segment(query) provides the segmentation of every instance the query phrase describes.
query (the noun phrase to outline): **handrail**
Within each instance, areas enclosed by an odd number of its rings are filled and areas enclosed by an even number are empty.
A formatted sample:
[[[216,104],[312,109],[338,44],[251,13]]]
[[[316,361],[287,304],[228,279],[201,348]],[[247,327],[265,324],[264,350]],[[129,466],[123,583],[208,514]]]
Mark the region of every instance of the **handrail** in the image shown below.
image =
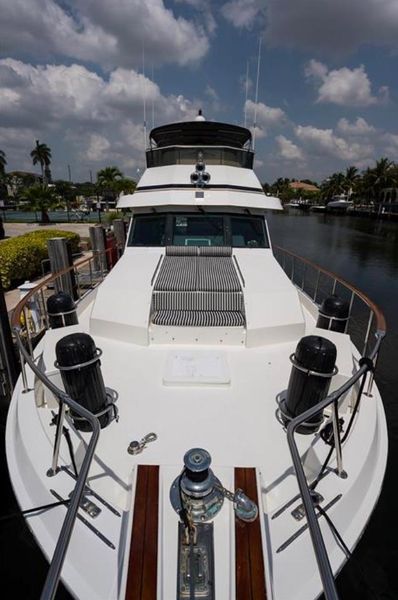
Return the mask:
[[[309,260],[279,246],[274,246],[275,249],[293,257],[336,280],[353,292],[373,311],[377,319],[377,329],[381,331],[386,331],[386,321],[383,313],[376,303],[375,303],[360,290],[350,283],[333,272],[326,269]]]
[[[68,550],[69,544],[78,513],[82,497],[84,493],[89,470],[93,459],[101,428],[97,417],[85,408],[76,402],[67,394],[53,383],[38,366],[33,358],[32,346],[27,323],[25,323],[28,335],[29,352],[26,348],[21,336],[22,329],[20,321],[28,303],[37,293],[61,276],[78,268],[112,251],[112,249],[106,249],[105,252],[96,252],[91,256],[75,264],[45,278],[40,284],[31,290],[22,298],[13,311],[11,322],[21,359],[21,369],[24,391],[28,391],[27,378],[25,368],[25,362],[38,378],[58,399],[60,408],[58,418],[60,422],[64,413],[64,406],[67,406],[90,423],[92,432],[68,507],[50,565],[46,580],[41,595],[41,600],[54,600],[59,582],[64,561]],[[62,430],[62,423],[58,423],[57,430]],[[81,301],[81,296],[77,301]],[[101,269],[101,275],[104,275]]]
[[[89,422],[93,430],[72,495],[59,537],[56,546],[41,596],[41,600],[52,600],[54,599],[61,572],[67,551],[80,504],[84,492],[88,474],[100,433],[100,425],[98,420],[95,415],[76,402],[67,394],[58,388],[40,369],[32,359],[21,340],[18,329],[16,327],[15,332],[19,349],[27,363],[33,372],[52,393],[58,398],[60,405],[65,404],[78,414]]]
[[[106,255],[111,253],[113,249],[109,248],[104,251],[105,252],[94,253],[90,256],[79,261],[70,266],[63,269],[53,274],[51,274],[41,281],[36,287],[31,289],[19,302],[14,309],[11,319],[11,324],[12,328],[19,327],[21,314],[27,303],[34,296],[44,287],[46,287],[60,277],[72,271],[74,271],[80,267],[91,262],[104,254]]]
[[[299,451],[294,437],[299,426],[306,422],[332,404],[337,408],[333,413],[333,419],[338,421],[338,400],[362,377],[366,378],[367,373],[370,372],[370,386],[373,381],[373,374],[381,344],[386,332],[386,323],[385,318],[380,308],[361,291],[335,274],[296,254],[277,246],[277,250],[298,260],[327,275],[347,288],[367,305],[372,315],[376,315],[376,325],[377,329],[375,334],[376,342],[368,356],[359,361],[359,368],[350,379],[316,405],[290,421],[287,426],[287,439],[308,525],[326,600],[338,600],[338,594],[336,589],[332,570],[327,552],[320,528],[310,490],[304,470]],[[337,448],[341,448],[340,431],[336,423],[334,423],[334,436],[337,432],[337,440],[335,440],[336,454]],[[363,387],[361,385],[357,397],[357,402],[359,402]],[[369,334],[371,319],[369,321],[366,338]],[[320,281],[318,275],[317,286]],[[304,277],[302,289],[304,291]]]

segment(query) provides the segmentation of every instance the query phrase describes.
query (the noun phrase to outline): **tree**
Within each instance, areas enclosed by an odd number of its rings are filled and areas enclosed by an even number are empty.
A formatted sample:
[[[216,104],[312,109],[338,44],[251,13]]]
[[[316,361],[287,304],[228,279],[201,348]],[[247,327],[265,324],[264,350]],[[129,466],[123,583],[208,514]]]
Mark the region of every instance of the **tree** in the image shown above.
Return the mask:
[[[121,179],[116,181],[114,185],[115,191],[119,192],[117,193],[129,194],[134,193],[137,184],[134,180],[122,177],[124,178]]]
[[[7,163],[5,151],[0,150],[0,178],[4,177],[5,173],[5,167]]]
[[[40,185],[36,184],[26,189],[25,189],[22,195],[22,199],[27,202],[29,209],[35,211],[41,211],[41,223],[50,223],[48,211],[51,208],[57,203],[57,199],[52,188],[44,188]]]
[[[350,199],[352,195],[356,196],[358,191],[361,178],[357,167],[351,166],[347,168],[346,167],[346,171],[344,175],[344,190],[347,195],[348,199]]]
[[[122,172],[115,166],[110,166],[100,170],[97,174],[97,182],[102,192],[105,197],[107,210],[108,208],[108,202],[109,196],[114,202],[118,193],[118,185],[123,178]]]
[[[321,196],[323,199],[330,200],[334,196],[345,192],[345,175],[340,172],[333,174],[328,178],[322,182],[321,187]]]
[[[387,158],[384,157],[377,161],[375,167],[372,169],[368,169],[366,174],[367,180],[371,195],[373,196],[376,201],[380,201],[381,192],[383,188],[394,187],[397,185],[397,173],[394,167],[394,163]]]
[[[43,184],[44,186],[51,178],[51,173],[49,168],[51,163],[51,151],[49,147],[44,143],[39,144],[39,140],[36,140],[36,147],[31,151],[30,155],[32,159],[33,165],[40,164]]]

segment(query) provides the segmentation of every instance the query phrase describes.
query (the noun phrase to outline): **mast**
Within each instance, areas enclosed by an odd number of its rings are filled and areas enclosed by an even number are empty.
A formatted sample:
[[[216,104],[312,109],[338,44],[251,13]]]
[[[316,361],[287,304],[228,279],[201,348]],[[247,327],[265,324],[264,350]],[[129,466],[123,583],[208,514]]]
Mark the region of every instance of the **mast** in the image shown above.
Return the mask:
[[[256,81],[255,104],[254,114],[253,135],[253,152],[255,149],[256,134],[257,118],[257,113],[258,95],[259,81],[260,73],[261,55],[261,51],[262,39],[260,35],[259,42],[258,56],[257,65],[257,76]]]

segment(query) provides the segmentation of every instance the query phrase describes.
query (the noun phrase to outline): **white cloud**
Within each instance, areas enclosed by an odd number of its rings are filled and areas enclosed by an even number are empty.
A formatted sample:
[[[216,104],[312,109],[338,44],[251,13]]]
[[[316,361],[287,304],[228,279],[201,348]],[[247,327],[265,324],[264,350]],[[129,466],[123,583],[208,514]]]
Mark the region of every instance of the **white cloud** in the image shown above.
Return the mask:
[[[91,134],[89,138],[89,145],[85,153],[85,157],[90,161],[102,161],[107,158],[107,151],[109,151],[111,145],[109,141],[104,136],[96,134]]]
[[[306,77],[313,80],[318,87],[318,95],[317,102],[332,103],[343,106],[368,106],[380,103],[385,102],[388,97],[388,88],[384,87],[380,88],[378,96],[373,95],[371,89],[371,84],[363,65],[357,68],[351,69],[344,67],[329,71],[325,65],[315,60],[311,60],[306,67],[305,72]]]
[[[280,155],[284,158],[288,160],[304,160],[304,155],[301,149],[289,139],[282,135],[280,135],[275,138],[279,147]]]
[[[382,154],[392,160],[398,161],[398,134],[386,133],[382,135],[383,150]]]
[[[295,135],[302,144],[308,153],[315,156],[320,156],[331,157],[347,161],[355,162],[372,156],[374,152],[374,148],[370,143],[366,144],[348,141],[341,137],[335,135],[332,129],[321,129],[311,126],[302,126],[300,125],[295,128]]]
[[[34,66],[12,59],[1,59],[0,64],[0,103],[2,118],[0,133],[0,148],[6,152],[10,168],[16,168],[29,154],[36,138],[46,142],[53,150],[53,175],[64,177],[65,162],[80,162],[73,168],[74,176],[78,176],[84,166],[85,173],[90,164],[102,161],[113,164],[118,164],[123,168],[132,164],[142,165],[144,156],[143,113],[143,89],[147,98],[147,118],[154,103],[156,123],[193,119],[198,106],[182,95],[163,95],[157,85],[134,70],[119,68],[111,72],[108,77],[103,77],[81,65],[59,66],[52,65]]]
[[[398,4],[396,0],[335,0],[331,1],[309,0],[267,0],[266,9],[266,38],[270,44],[277,46],[298,48],[331,55],[341,55],[355,51],[362,45],[390,46],[394,48],[398,48]]]
[[[197,10],[202,16],[204,23],[205,27],[209,34],[213,34],[217,28],[217,24],[213,14],[211,4],[211,0],[175,0],[176,3],[183,3],[188,5]]]
[[[256,103],[251,100],[247,100],[245,104],[245,108],[248,116],[254,120],[255,113],[256,111],[256,117],[257,125],[262,126],[268,127],[272,126],[277,125],[283,122],[286,118],[285,112],[281,109],[268,106],[261,102],[257,102],[257,113],[256,110]]]
[[[222,6],[221,11],[225,19],[238,28],[251,28],[253,25],[258,24],[258,21],[262,22],[262,17],[265,11],[265,5],[264,0],[232,0],[227,2]]]
[[[372,134],[376,132],[376,130],[373,126],[369,125],[365,119],[361,117],[357,117],[354,123],[349,122],[346,118],[342,118],[338,121],[337,125],[337,129],[343,134],[354,136],[360,136]]]
[[[80,60],[97,62],[110,68],[117,66],[133,67],[141,64],[143,46],[148,64],[176,63],[180,65],[198,62],[209,50],[209,42],[205,29],[194,22],[174,15],[172,11],[165,7],[163,0],[128,0],[114,0],[110,3],[106,0],[70,0],[68,11],[52,0],[0,0],[0,38],[8,53],[17,56],[24,56],[28,54],[39,59],[43,58],[65,56]]]

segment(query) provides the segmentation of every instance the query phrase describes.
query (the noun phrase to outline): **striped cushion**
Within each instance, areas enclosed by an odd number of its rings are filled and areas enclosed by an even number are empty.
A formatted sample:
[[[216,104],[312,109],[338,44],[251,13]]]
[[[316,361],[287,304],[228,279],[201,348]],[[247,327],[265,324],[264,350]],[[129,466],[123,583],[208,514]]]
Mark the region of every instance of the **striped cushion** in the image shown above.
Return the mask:
[[[201,256],[223,256],[227,257],[228,256],[232,256],[232,247],[228,246],[203,246],[198,248],[200,257]]]
[[[166,256],[197,256],[199,253],[199,248],[196,246],[166,246]]]
[[[154,292],[152,300],[152,308],[154,311],[161,310],[176,310],[221,311],[239,311],[244,312],[243,294],[239,292],[224,293],[220,292],[163,292]]]
[[[198,269],[197,278],[197,290],[204,291],[223,291],[227,292],[242,291],[241,285],[234,265],[231,257],[199,257],[197,260]]]
[[[155,283],[154,290],[187,291],[196,289],[197,271],[197,258],[192,256],[166,256],[162,263],[160,271]]]
[[[159,310],[154,313],[152,320],[153,324],[162,326],[199,327],[205,327],[224,326],[231,327],[244,326],[244,318],[241,312],[223,311],[185,311]]]
[[[226,256],[232,256],[232,247],[228,246],[166,246],[166,256]]]
[[[243,292],[232,258],[232,249],[228,247],[167,246],[166,254],[155,282],[152,298],[151,315],[153,324],[168,326],[197,326],[201,327],[226,326],[241,326],[245,325]]]

